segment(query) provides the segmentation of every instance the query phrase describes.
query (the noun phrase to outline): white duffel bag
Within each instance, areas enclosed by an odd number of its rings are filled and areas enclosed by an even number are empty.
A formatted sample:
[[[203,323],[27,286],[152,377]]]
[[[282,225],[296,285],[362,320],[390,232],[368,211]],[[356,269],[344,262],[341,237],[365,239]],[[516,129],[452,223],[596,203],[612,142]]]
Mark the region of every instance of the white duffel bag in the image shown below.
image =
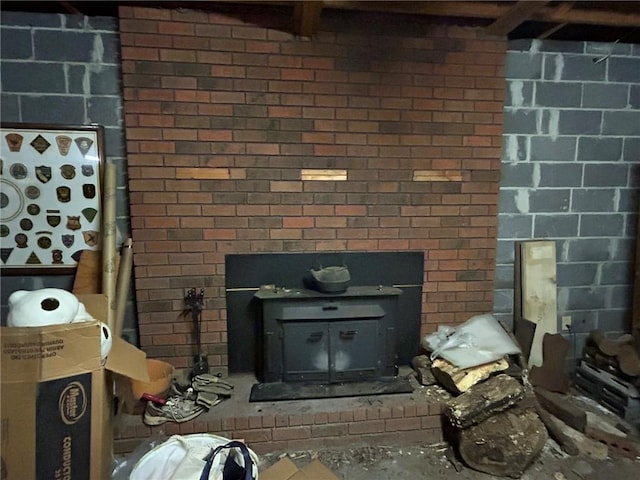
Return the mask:
[[[130,480],[258,480],[258,458],[254,452],[241,442],[233,441],[226,438],[210,434],[192,434],[183,436],[174,435],[165,442],[152,449],[137,462],[131,473]]]

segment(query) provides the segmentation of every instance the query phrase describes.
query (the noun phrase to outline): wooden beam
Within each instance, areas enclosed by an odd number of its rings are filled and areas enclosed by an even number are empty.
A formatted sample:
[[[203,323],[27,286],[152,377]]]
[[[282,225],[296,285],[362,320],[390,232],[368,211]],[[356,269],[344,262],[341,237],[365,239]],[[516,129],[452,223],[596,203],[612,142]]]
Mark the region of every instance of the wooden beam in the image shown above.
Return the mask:
[[[367,2],[327,0],[323,3],[325,8],[408,14],[415,14],[469,18],[498,19],[504,16],[512,9],[513,5],[507,2],[456,1],[386,2]],[[545,6],[531,13],[531,19],[553,23],[605,25],[607,26],[624,27],[640,26],[640,13],[633,13],[602,10],[575,8],[581,2],[577,2],[573,8],[567,9],[563,3],[559,7]]]
[[[324,3],[323,1],[297,1],[294,5],[294,33],[301,36],[310,37],[316,32],[319,26],[319,22]]]
[[[549,1],[530,1],[520,0],[507,12],[486,28],[487,33],[494,35],[506,35],[521,24],[530,19],[531,15],[546,5]]]

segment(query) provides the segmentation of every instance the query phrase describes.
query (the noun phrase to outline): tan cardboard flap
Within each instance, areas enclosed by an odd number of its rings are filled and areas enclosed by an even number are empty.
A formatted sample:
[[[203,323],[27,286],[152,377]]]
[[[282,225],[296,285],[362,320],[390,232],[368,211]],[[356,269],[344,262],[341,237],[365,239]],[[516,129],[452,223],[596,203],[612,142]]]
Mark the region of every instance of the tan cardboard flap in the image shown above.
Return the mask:
[[[296,466],[288,457],[283,458],[263,472],[262,471],[259,475],[260,480],[286,480],[292,477],[299,470]]]
[[[145,382],[150,381],[149,377],[145,353],[122,339],[117,337],[113,337],[113,344],[106,363],[105,368],[115,373],[126,377]]]
[[[314,460],[301,469],[301,470],[306,476],[309,480],[339,480],[339,478],[327,467],[318,460],[314,458]]]
[[[259,475],[260,480],[340,480],[334,473],[317,459],[314,460],[300,470],[288,457],[284,457]]]
[[[2,347],[2,382],[9,382],[23,381],[27,379],[39,381],[63,377],[95,370],[101,368],[100,347],[100,322],[84,322],[80,323],[39,327],[2,327],[0,331],[0,340]]]

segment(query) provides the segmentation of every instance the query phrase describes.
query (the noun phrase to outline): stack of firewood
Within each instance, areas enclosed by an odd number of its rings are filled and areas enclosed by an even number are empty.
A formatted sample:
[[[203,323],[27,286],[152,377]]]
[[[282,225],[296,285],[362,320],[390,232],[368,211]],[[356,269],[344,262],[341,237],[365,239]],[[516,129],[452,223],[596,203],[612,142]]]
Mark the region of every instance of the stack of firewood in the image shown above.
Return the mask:
[[[524,385],[520,369],[514,371],[507,358],[480,366],[462,369],[443,359],[437,358],[431,363],[426,354],[413,358],[413,365],[420,383],[427,384],[436,381],[454,395],[444,406],[443,413],[451,427],[449,432],[461,458],[469,467],[488,474],[518,478],[542,450],[547,440],[547,429],[539,415],[537,402],[531,389]]]

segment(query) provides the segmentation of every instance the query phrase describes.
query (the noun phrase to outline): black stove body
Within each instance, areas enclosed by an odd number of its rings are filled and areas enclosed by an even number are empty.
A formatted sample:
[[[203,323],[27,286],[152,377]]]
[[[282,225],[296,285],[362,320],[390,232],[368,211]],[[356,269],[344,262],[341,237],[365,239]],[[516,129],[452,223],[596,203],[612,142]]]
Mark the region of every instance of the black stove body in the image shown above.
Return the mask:
[[[261,382],[339,383],[391,377],[397,375],[397,333],[398,301],[402,291],[397,288],[382,286],[352,286],[342,293],[329,294],[305,289],[260,289],[254,296],[260,303],[260,364]]]

